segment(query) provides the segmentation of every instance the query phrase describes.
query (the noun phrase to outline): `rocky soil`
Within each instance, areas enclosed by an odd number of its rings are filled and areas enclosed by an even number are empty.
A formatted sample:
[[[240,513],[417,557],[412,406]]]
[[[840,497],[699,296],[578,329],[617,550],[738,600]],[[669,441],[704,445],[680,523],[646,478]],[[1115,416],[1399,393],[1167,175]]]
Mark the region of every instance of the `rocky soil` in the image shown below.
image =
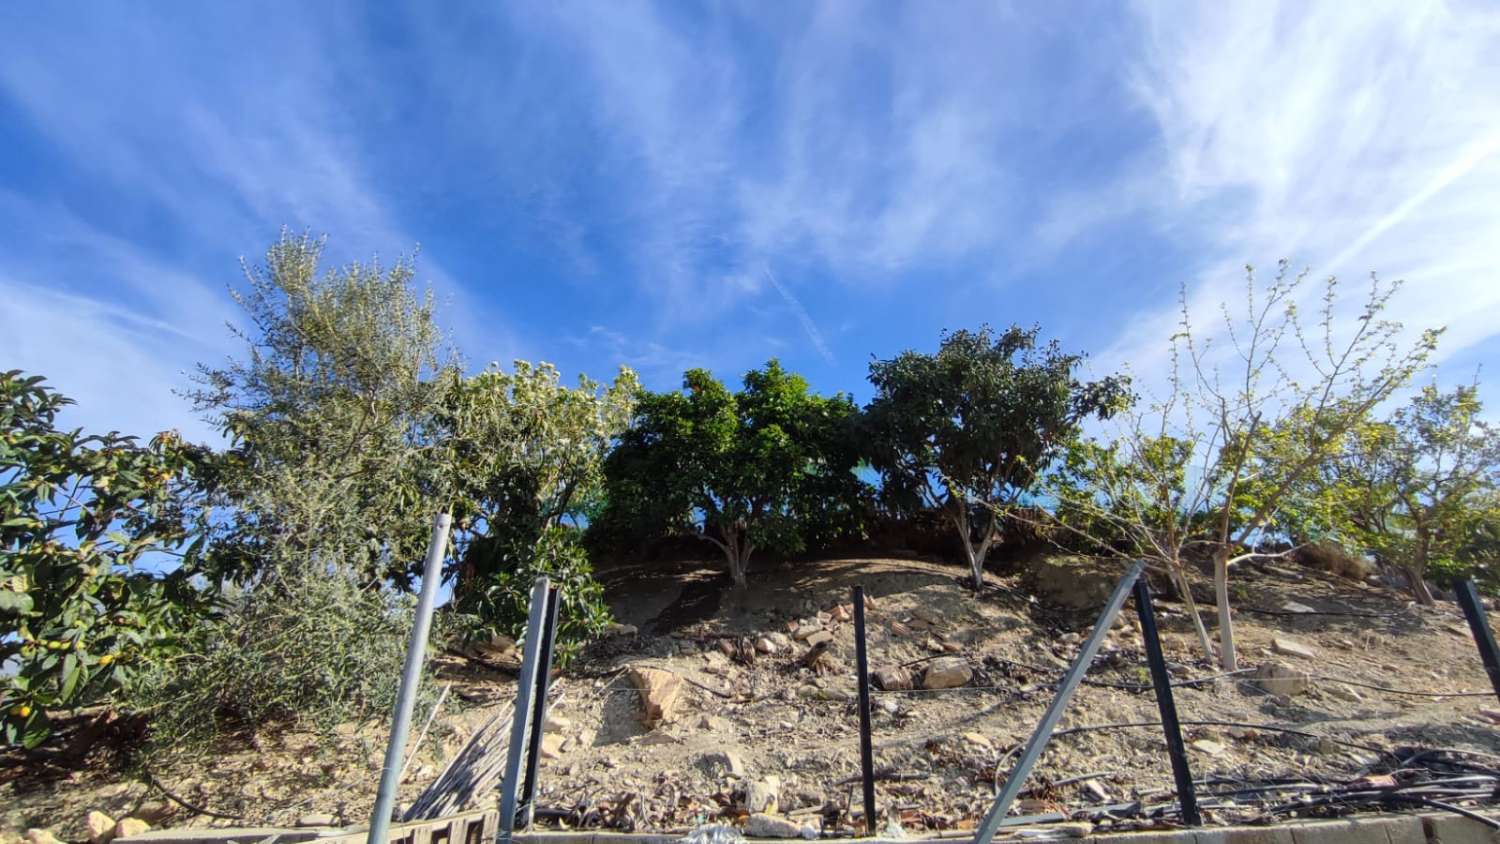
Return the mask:
[[[1037,561],[975,597],[954,567],[920,561],[848,559],[786,565],[758,573],[749,594],[727,596],[713,571],[695,564],[615,569],[605,573],[618,618],[635,629],[597,644],[553,683],[555,702],[541,775],[540,822],[634,830],[683,830],[710,820],[742,822],[764,835],[813,835],[852,831],[861,814],[851,586],[865,586],[870,664],[885,685],[873,698],[879,824],[916,832],[972,828],[1034,726],[1120,568],[1078,560]],[[1301,569],[1268,566],[1235,576],[1241,661],[1255,671],[1175,690],[1183,720],[1235,722],[1299,729],[1315,738],[1250,726],[1188,725],[1186,738],[1196,780],[1352,779],[1382,765],[1380,750],[1423,745],[1500,754],[1496,704],[1461,615],[1453,604],[1421,609],[1390,589]],[[13,770],[0,779],[0,829],[48,828],[65,840],[88,840],[90,810],[160,825],[353,824],[367,820],[381,761],[382,728],[372,725],[327,736],[268,730],[255,739],[226,744],[221,755],[150,774],[98,765],[60,777],[35,777]],[[1169,798],[1173,781],[1159,730],[1153,727],[1078,728],[1157,721],[1155,697],[1132,686],[1149,683],[1135,618],[1127,606],[1088,678],[1080,690],[1031,779],[1020,813]],[[403,783],[402,801],[410,801],[491,712],[514,695],[514,680],[468,661],[445,657],[439,673],[454,689]],[[1157,608],[1173,679],[1211,676],[1182,607],[1158,590]],[[1220,820],[1255,815],[1248,809],[1211,811]],[[1422,696],[1475,691],[1473,698]]]

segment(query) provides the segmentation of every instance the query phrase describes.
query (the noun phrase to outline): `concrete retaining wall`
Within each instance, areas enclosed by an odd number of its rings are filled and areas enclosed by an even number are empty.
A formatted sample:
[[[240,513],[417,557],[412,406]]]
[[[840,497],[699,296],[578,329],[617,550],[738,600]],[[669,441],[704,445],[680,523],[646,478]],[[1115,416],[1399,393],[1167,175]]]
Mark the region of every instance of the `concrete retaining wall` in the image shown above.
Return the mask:
[[[1085,840],[1121,844],[1500,844],[1500,832],[1467,818],[1450,813],[1416,815],[1360,815],[1334,821],[1309,821],[1271,826],[1217,828],[1089,835]],[[160,830],[117,840],[121,844],[259,844],[274,835],[276,844],[297,844],[314,841],[318,844],[364,844],[367,835],[359,829],[296,829],[244,828]],[[498,829],[497,814],[493,810],[392,826],[390,844],[492,844]],[[547,831],[515,834],[515,844],[674,844],[681,839],[678,835],[595,832]],[[853,844],[919,844],[925,842],[956,844],[969,839],[952,833],[938,837],[848,839]],[[1061,832],[1059,827],[1040,826],[1028,828],[1003,828],[995,841],[1036,841],[1049,832]]]

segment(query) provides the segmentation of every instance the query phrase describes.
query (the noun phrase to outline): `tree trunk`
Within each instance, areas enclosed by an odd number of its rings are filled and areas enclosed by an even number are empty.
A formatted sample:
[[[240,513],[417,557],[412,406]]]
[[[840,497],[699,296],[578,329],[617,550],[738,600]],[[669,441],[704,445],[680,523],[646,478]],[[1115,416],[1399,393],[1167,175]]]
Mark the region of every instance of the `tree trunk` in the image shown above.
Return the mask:
[[[988,535],[976,547],[971,540],[968,512],[966,503],[959,500],[954,513],[954,522],[959,534],[966,559],[971,571],[973,588],[977,593],[983,591],[984,585],[983,574],[985,561],[990,543]]]
[[[1226,544],[1216,549],[1214,555],[1214,580],[1220,639],[1221,665],[1224,671],[1234,671],[1238,670],[1235,648],[1232,618],[1229,604],[1228,583],[1228,561],[1230,549]]]
[[[1419,520],[1416,524],[1418,539],[1415,558],[1405,570],[1409,581],[1409,586],[1418,603],[1424,606],[1433,606],[1435,601],[1425,581],[1424,575],[1426,570],[1430,551],[1430,535],[1423,520]]]
[[[976,592],[982,592],[984,587],[984,580],[983,576],[985,559],[987,555],[987,549],[973,549],[966,537],[965,546],[973,580],[973,587]]]
[[[1407,569],[1405,573],[1409,581],[1409,587],[1414,597],[1418,603],[1424,606],[1435,606],[1435,600],[1420,570]]]
[[[747,574],[749,560],[753,547],[746,536],[737,530],[724,530],[725,541],[721,543],[713,540],[723,551],[735,591],[748,587]]]
[[[1202,621],[1199,609],[1182,568],[1180,561],[1174,561],[1169,564],[1169,576],[1183,601],[1193,624],[1206,658],[1210,662],[1214,662],[1216,657],[1211,640]]]

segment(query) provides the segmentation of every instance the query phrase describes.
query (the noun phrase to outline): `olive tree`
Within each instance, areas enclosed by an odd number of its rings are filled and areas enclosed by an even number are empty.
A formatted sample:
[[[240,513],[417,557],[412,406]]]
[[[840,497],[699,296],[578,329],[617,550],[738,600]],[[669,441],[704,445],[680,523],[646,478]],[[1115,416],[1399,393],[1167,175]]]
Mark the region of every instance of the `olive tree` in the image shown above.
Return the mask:
[[[883,495],[895,509],[938,508],[951,522],[960,538],[976,591],[983,588],[984,565],[1006,510],[1027,494],[1074,438],[1085,418],[1107,418],[1129,403],[1128,381],[1115,375],[1087,383],[1075,377],[1083,356],[1063,352],[1055,341],[1038,346],[1039,329],[1012,327],[1003,332],[962,330],[945,334],[935,355],[907,350],[893,359],[872,362],[869,377],[877,393],[866,409],[871,465],[881,474]]]
[[[245,266],[245,286],[232,292],[247,321],[234,331],[245,344],[244,355],[221,364],[199,366],[198,387],[189,394],[199,410],[226,432],[232,445],[205,480],[223,512],[208,570],[216,578],[247,581],[272,573],[277,577],[344,567],[373,582],[390,577],[406,582],[424,549],[435,493],[442,493],[442,463],[434,456],[427,425],[456,376],[457,363],[434,319],[432,295],[416,291],[413,262],[354,264],[333,271],[320,267],[324,241],[285,234],[267,252],[263,266]]]

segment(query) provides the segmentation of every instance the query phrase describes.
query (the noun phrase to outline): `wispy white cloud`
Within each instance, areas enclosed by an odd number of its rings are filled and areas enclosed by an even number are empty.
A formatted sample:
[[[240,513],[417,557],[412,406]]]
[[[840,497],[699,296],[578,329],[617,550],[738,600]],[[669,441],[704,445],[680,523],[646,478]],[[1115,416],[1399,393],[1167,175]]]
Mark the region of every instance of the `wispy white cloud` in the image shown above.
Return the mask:
[[[1160,143],[1140,156],[1126,183],[1102,187],[1100,193],[1186,242],[1198,261],[1180,275],[1191,284],[1190,308],[1202,326],[1214,324],[1214,303],[1237,297],[1246,260],[1266,264],[1284,256],[1320,275],[1335,274],[1355,283],[1372,271],[1409,281],[1390,314],[1413,329],[1448,325],[1441,354],[1452,354],[1495,335],[1500,324],[1500,217],[1494,210],[1500,175],[1500,11],[1480,4],[1377,2],[1352,5],[1251,3],[1205,6],[1145,3],[1138,5],[1142,46],[1131,87],[1158,127]],[[1105,360],[1134,363],[1138,373],[1160,368],[1177,315],[1169,306],[1146,309],[1129,322]]]
[[[1011,39],[1002,12],[971,6],[959,14],[931,15],[913,6],[888,20],[839,3],[805,7],[792,14],[739,6],[704,28],[673,19],[671,5],[615,4],[572,11],[526,7],[517,13],[524,29],[540,41],[563,44],[572,67],[581,67],[615,174],[626,174],[618,193],[629,198],[619,224],[632,231],[628,260],[657,301],[663,323],[701,322],[742,304],[760,288],[738,283],[764,261],[819,270],[796,278],[833,278],[862,289],[888,289],[914,267],[928,269],[1002,250],[1018,193],[1014,162],[1001,153],[1011,136],[1027,132],[1013,79],[1024,61],[995,46]],[[775,43],[771,51],[746,50],[745,39]]]
[[[68,373],[123,371],[116,390],[103,378],[79,402],[103,402],[99,416],[140,419],[144,405],[158,422],[193,430],[199,424],[169,390],[187,386],[182,372],[196,360],[215,360],[232,350],[224,323],[236,315],[224,289],[239,282],[238,257],[256,263],[260,251],[283,227],[329,234],[331,263],[411,251],[419,244],[370,164],[353,108],[369,92],[357,84],[369,60],[349,21],[331,9],[315,19],[309,12],[241,20],[183,15],[168,23],[141,14],[100,14],[57,28],[19,14],[9,22],[33,47],[0,54],[0,95],[68,161],[70,179],[89,181],[98,196],[120,196],[129,213],[79,210],[48,194],[0,193],[0,222],[8,230],[0,267],[23,300],[6,304],[6,320],[23,309],[35,323],[0,343],[7,355],[24,351],[32,365],[67,387]],[[518,345],[508,327],[487,310],[429,253],[418,264],[420,278],[435,288],[440,311],[460,346],[511,355]],[[259,36],[276,45],[274,60],[260,64],[218,60]],[[173,334],[190,335],[188,343],[166,341]]]
[[[775,274],[768,267],[764,269],[764,276],[768,282],[784,300],[795,316],[804,333],[822,358],[831,365],[836,364],[835,359],[816,324],[801,303],[777,278]]]

